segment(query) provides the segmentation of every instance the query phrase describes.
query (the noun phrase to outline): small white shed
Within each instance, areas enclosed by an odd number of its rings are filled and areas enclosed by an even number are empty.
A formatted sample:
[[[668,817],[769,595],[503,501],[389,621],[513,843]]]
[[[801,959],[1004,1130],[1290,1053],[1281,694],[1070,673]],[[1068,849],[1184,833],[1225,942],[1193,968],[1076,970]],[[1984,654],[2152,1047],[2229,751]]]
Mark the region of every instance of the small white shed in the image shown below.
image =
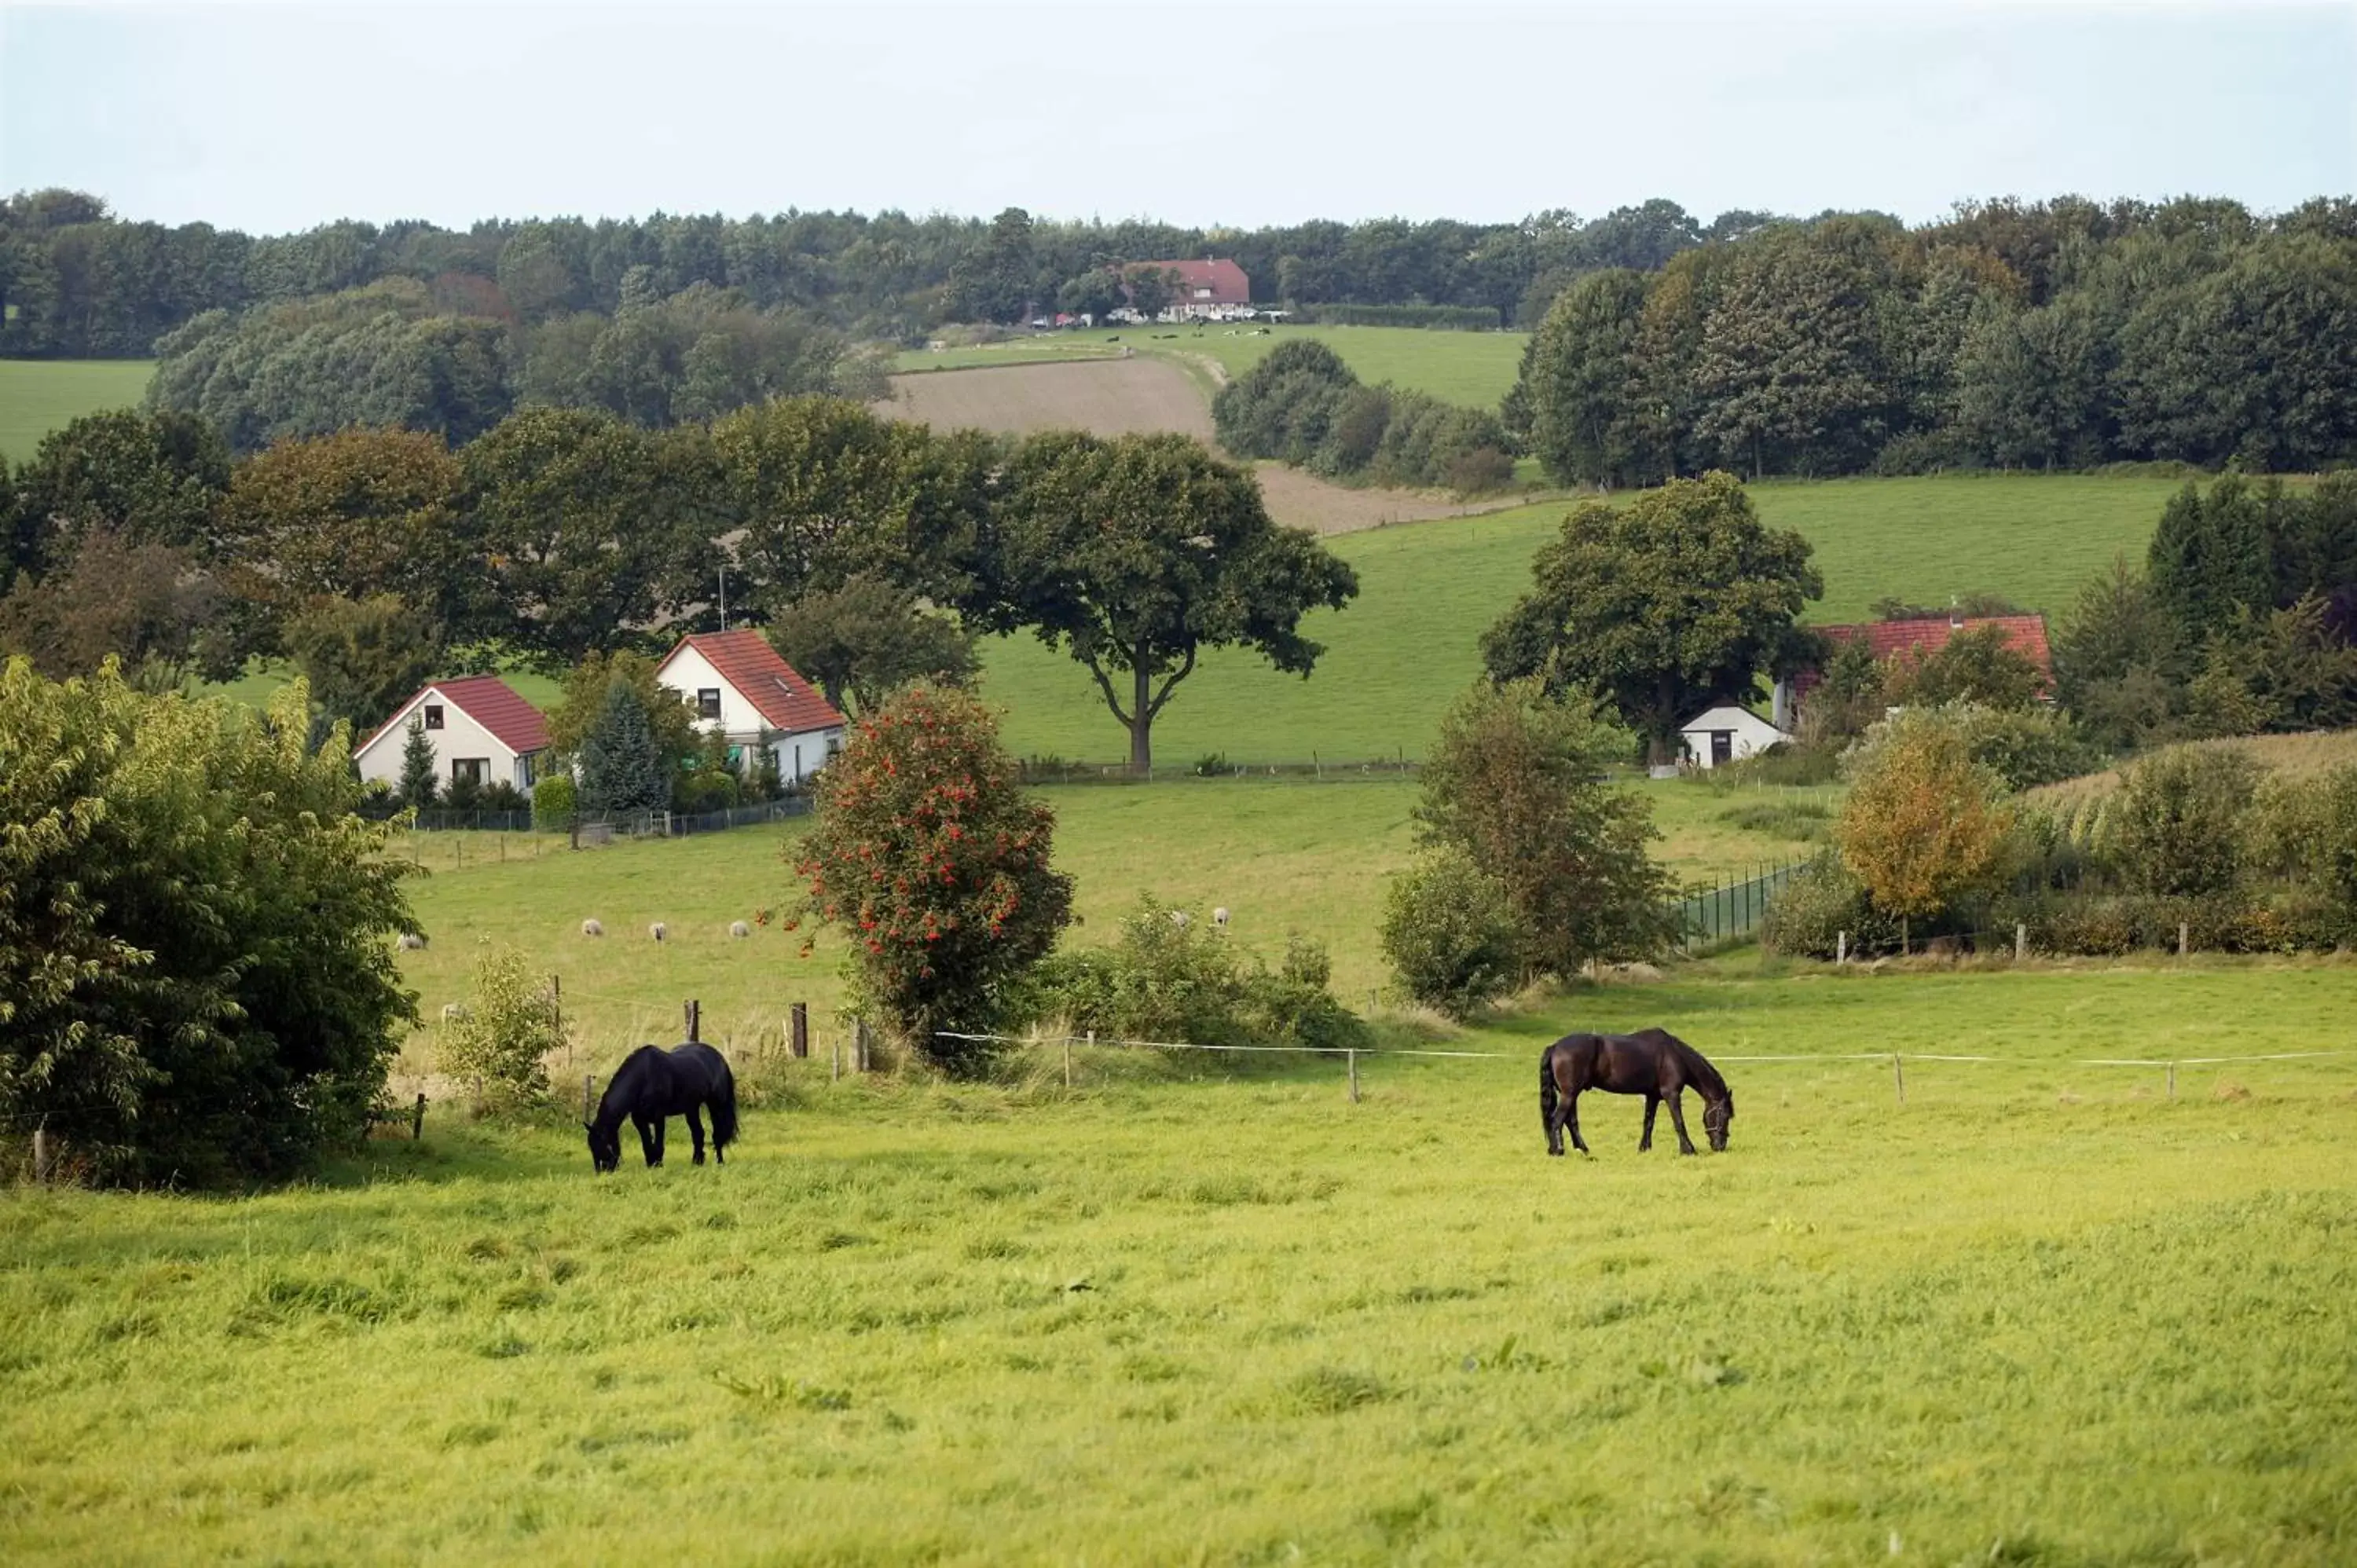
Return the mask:
[[[1681,726],[1681,737],[1695,767],[1709,768],[1746,757],[1792,737],[1743,706],[1728,703],[1711,707]]]

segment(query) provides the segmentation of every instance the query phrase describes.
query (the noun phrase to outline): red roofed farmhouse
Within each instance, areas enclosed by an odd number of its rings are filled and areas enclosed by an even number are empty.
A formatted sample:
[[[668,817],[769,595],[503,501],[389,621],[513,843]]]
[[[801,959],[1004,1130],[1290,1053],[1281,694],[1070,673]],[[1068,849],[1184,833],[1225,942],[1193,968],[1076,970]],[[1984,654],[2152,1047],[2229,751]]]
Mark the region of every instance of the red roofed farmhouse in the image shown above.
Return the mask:
[[[471,776],[479,786],[504,782],[527,792],[534,782],[550,738],[543,714],[495,675],[480,675],[436,682],[423,688],[395,710],[394,715],[354,749],[354,763],[362,779],[400,785],[408,729],[414,722],[434,748],[436,775],[446,788],[457,778]]]
[[[1241,313],[1250,306],[1251,294],[1248,277],[1235,262],[1224,258],[1196,261],[1171,261],[1141,263],[1128,270],[1146,270],[1178,274],[1166,317],[1172,319],[1209,318],[1221,320]]]
[[[1940,651],[1955,636],[1989,628],[1998,628],[2006,645],[2035,665],[2043,679],[2044,692],[2050,694],[2053,677],[2051,652],[2044,616],[2035,613],[1991,617],[1940,617],[1817,627],[1813,628],[1834,643],[1863,640],[1878,663],[1920,660]],[[1790,726],[1793,706],[1818,682],[1819,671],[1804,671],[1787,689],[1780,682],[1776,705],[1779,725]]]
[[[841,746],[846,720],[754,629],[686,636],[666,655],[656,671],[658,682],[681,693],[694,710],[701,729],[723,731],[733,748],[760,745],[765,736],[777,757],[780,779],[797,782],[815,773]]]

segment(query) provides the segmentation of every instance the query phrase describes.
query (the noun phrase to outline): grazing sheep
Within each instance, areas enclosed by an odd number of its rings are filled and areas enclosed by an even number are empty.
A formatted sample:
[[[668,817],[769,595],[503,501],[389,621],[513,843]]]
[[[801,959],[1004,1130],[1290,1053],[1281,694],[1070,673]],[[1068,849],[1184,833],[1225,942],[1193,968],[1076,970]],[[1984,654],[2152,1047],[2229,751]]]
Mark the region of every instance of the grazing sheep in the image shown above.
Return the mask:
[[[588,918],[582,922],[582,934],[586,937],[597,938],[605,935],[602,924],[595,918]]]
[[[424,950],[427,945],[427,940],[422,934],[412,932],[404,932],[397,938],[397,946],[400,950]]]
[[[1223,906],[1213,908],[1212,918],[1216,926],[1225,928],[1230,922],[1231,915],[1229,909]]]
[[[729,935],[735,939],[748,939],[750,934],[750,926],[743,920],[733,921],[729,928]]]
[[[442,1020],[445,1024],[468,1019],[470,1015],[469,1010],[464,1003],[452,1003],[444,1005],[440,1012]]]
[[[1174,910],[1170,911],[1170,916],[1175,925],[1183,929],[1189,924],[1189,918],[1188,913],[1184,910]]]
[[[656,942],[661,943],[666,939],[667,928],[663,922],[658,921],[651,924],[648,929],[650,937]]]

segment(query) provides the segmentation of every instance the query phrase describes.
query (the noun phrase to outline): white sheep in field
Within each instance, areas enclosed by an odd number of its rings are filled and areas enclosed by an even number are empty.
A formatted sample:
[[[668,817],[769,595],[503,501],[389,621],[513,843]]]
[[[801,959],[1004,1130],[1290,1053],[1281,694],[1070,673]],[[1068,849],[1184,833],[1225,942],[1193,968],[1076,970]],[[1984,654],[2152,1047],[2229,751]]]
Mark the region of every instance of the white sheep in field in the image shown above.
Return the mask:
[[[1169,912],[1171,919],[1178,928],[1183,929],[1189,924],[1189,917],[1185,910],[1175,909]]]
[[[584,937],[599,938],[605,934],[601,922],[595,918],[584,919],[581,929]]]
[[[410,951],[425,950],[428,941],[423,935],[415,932],[404,932],[397,938],[397,946],[400,950]]]
[[[1230,923],[1231,912],[1226,907],[1217,907],[1212,911],[1212,917],[1215,926],[1224,928]]]
[[[658,921],[651,924],[648,929],[649,934],[653,941],[660,943],[665,940],[667,934],[667,927],[663,922]]]
[[[463,1003],[446,1004],[441,1010],[441,1019],[446,1024],[468,1019],[471,1015],[468,1007]]]
[[[743,920],[733,921],[729,928],[729,935],[734,939],[745,939],[749,938],[751,931],[750,926]]]

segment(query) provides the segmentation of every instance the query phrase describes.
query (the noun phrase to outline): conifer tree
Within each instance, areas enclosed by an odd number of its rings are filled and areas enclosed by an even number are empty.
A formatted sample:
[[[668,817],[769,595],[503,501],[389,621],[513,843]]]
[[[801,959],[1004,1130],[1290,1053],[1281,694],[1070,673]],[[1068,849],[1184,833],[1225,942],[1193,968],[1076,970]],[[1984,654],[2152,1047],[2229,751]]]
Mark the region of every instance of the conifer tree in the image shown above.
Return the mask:
[[[581,807],[588,811],[626,811],[665,809],[670,803],[670,779],[646,709],[630,682],[618,680],[609,684],[598,717],[583,737],[578,749]]]
[[[413,715],[409,723],[404,748],[401,779],[401,798],[409,806],[421,809],[435,805],[438,785],[436,755],[433,745],[426,736],[420,717]]]

